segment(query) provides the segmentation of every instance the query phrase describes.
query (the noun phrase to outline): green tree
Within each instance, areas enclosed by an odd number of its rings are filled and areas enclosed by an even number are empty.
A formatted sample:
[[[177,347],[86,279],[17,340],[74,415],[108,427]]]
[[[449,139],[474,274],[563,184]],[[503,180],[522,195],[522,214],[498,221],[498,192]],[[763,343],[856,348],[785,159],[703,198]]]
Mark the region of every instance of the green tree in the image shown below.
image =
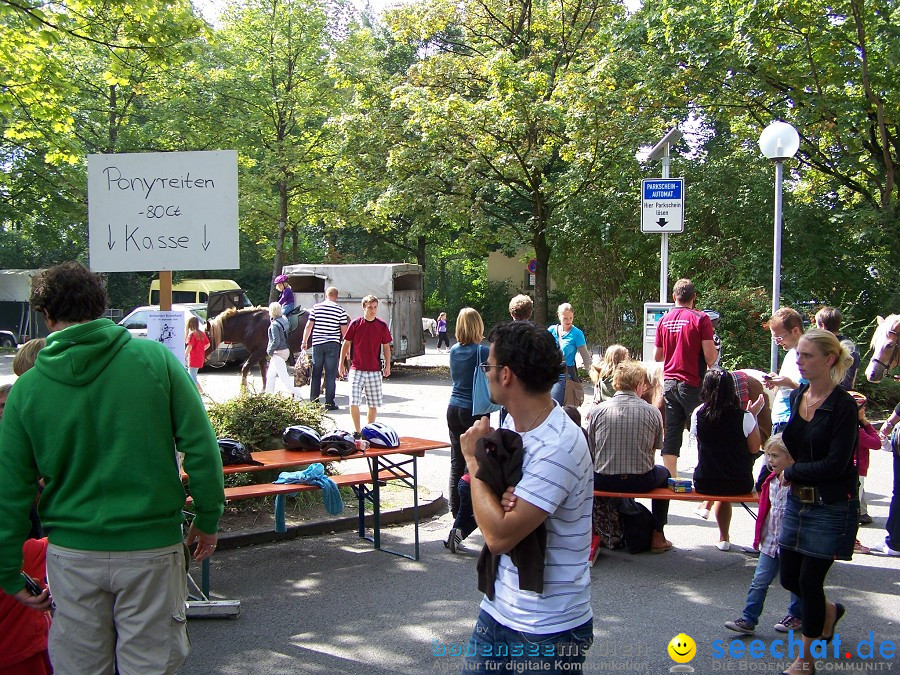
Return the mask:
[[[394,90],[395,105],[406,109],[407,132],[415,143],[395,146],[388,162],[425,174],[432,209],[441,214],[442,223],[453,223],[487,245],[501,245],[512,253],[522,247],[534,248],[537,260],[535,318],[543,322],[547,316],[547,275],[554,241],[552,231],[560,224],[565,207],[595,189],[612,170],[623,129],[616,105],[615,83],[608,76],[610,38],[624,13],[622,6],[614,2],[474,2],[459,3],[439,2],[411,6],[389,17],[391,28],[401,39],[418,42],[423,58],[409,69],[406,82]]]

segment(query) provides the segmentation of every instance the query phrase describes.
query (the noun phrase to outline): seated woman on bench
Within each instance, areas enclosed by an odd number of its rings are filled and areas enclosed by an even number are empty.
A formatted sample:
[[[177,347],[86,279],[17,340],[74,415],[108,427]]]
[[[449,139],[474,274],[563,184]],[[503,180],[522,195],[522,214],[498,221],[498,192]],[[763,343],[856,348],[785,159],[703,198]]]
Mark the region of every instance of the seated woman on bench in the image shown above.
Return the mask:
[[[692,413],[690,433],[698,448],[698,462],[693,475],[694,487],[699,492],[715,495],[738,495],[751,492],[754,484],[752,472],[755,454],[760,450],[761,438],[756,419],[765,402],[762,394],[749,404],[746,411],[741,409],[731,374],[726,370],[710,369],[704,377],[700,393],[701,405]],[[729,535],[732,507],[730,502],[716,502],[713,509],[719,529],[719,550],[726,551],[730,549]]]

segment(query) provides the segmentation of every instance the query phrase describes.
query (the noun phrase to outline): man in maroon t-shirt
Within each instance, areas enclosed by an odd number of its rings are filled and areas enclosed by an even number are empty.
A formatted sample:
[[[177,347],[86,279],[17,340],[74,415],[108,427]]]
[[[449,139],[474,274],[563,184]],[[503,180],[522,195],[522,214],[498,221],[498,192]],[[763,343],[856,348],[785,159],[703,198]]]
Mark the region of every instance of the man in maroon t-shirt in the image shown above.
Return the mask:
[[[367,422],[371,423],[375,421],[378,407],[383,406],[382,377],[390,377],[390,361],[392,336],[386,323],[377,317],[378,299],[372,295],[367,295],[362,300],[364,315],[352,321],[347,328],[339,359],[339,375],[344,378],[346,371],[346,360],[352,345],[353,349],[349,380],[351,386],[350,411],[357,435],[361,430],[360,417],[360,407],[364,392],[368,408]],[[381,364],[382,356],[384,364],[383,369]]]
[[[664,315],[657,325],[655,340],[655,361],[664,361],[665,432],[662,451],[664,465],[673,477],[677,477],[677,460],[680,454],[685,426],[693,411],[700,404],[700,388],[707,366],[716,363],[717,355],[710,318],[707,314],[694,310],[696,292],[693,283],[688,279],[679,279],[673,289],[674,308]]]

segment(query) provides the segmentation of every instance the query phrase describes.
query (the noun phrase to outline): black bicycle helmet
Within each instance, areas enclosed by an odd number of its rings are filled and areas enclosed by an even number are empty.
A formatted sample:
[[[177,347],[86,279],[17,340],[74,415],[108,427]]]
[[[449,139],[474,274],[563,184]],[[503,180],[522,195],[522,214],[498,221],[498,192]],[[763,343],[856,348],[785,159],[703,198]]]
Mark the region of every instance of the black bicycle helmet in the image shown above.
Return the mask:
[[[357,452],[355,440],[352,433],[336,429],[322,436],[320,446],[321,452],[326,455],[343,457]]]
[[[320,450],[320,437],[317,431],[309,426],[301,425],[294,425],[285,428],[282,436],[284,444],[287,449]]]
[[[253,459],[248,449],[240,442],[236,440],[228,438],[222,438],[217,440],[219,447],[223,466],[242,464],[261,465],[263,463]]]

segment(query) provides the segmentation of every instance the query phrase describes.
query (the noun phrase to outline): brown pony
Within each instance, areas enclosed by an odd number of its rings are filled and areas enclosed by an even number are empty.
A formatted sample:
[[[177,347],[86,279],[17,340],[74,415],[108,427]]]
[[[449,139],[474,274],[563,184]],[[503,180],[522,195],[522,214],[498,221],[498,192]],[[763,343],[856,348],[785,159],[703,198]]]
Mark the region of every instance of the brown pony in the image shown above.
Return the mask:
[[[270,316],[267,308],[256,307],[237,310],[231,307],[206,323],[206,331],[210,340],[209,351],[213,350],[223,341],[243,344],[248,352],[248,357],[241,369],[242,373],[241,388],[245,388],[248,375],[254,365],[258,364],[265,388],[268,334]],[[309,316],[305,310],[301,310],[297,327],[288,334],[288,347],[292,356],[300,352],[300,346],[303,332]]]

